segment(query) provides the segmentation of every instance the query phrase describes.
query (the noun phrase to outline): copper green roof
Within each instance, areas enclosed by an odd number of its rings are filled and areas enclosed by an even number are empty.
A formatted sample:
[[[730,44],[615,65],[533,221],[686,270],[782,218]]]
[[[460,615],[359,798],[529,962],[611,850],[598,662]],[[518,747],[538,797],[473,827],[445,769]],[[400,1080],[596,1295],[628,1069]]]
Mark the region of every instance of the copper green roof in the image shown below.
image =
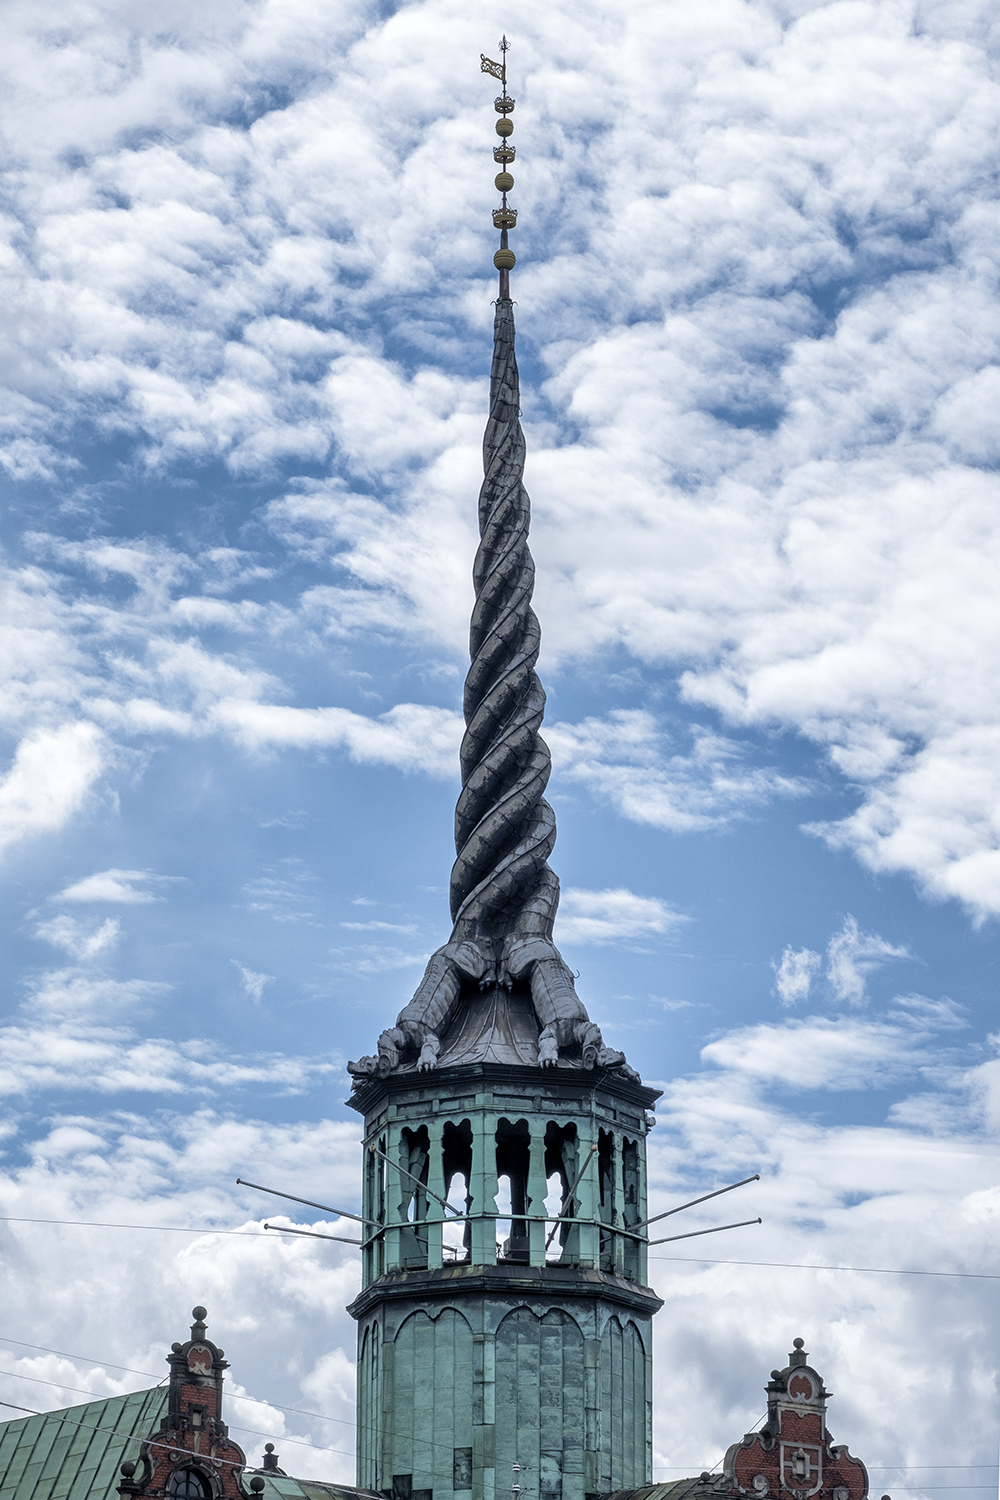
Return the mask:
[[[0,1422],[0,1500],[117,1500],[120,1463],[138,1458],[140,1442],[154,1435],[167,1411],[168,1391],[165,1386],[38,1415]],[[368,1493],[349,1486],[264,1473],[265,1486],[259,1500],[357,1500]]]
[[[266,1482],[266,1486],[261,1495],[261,1500],[357,1500],[361,1497],[369,1497],[373,1500],[382,1500],[381,1496],[347,1485],[274,1475],[265,1472],[257,1471]]]
[[[0,1424],[0,1500],[104,1500],[115,1495],[119,1481],[119,1465],[126,1459],[137,1460],[140,1441],[154,1432],[166,1411],[168,1394],[165,1386],[101,1400],[45,1414],[15,1419]]]

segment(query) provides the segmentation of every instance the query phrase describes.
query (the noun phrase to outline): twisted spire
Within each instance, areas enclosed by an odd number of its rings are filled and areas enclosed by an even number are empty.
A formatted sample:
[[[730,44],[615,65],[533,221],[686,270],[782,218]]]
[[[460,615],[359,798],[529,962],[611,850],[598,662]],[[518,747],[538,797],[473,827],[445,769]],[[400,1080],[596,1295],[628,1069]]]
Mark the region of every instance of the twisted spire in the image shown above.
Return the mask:
[[[556,839],[555,816],[544,795],[551,768],[550,752],[540,734],[546,697],[535,670],[541,633],[532,607],[534,565],[528,546],[530,503],[523,481],[525,443],[519,419],[519,384],[509,275],[516,262],[507,234],[517,223],[517,210],[507,204],[512,185],[514,100],[506,92],[506,38],[502,39],[500,64],[481,55],[481,70],[502,81],[503,93],[494,101],[500,142],[492,154],[502,169],[494,178],[503,203],[492,215],[501,240],[493,261],[501,277],[495,315],[489,415],[484,437],[484,479],[479,498],[480,541],[474,565],[475,599],[464,701],[466,729],[461,749],[462,788],[455,815],[456,858],[451,875],[452,938],[432,955],[415,994],[378,1041],[378,1054],[347,1065],[356,1080],[415,1066],[421,1070],[482,1059],[463,1039],[456,1017],[477,993],[490,992],[494,1029],[514,985],[529,993],[538,1031],[519,1062],[618,1070],[637,1080],[621,1053],[607,1047],[576,993],[572,975],[551,939],[560,886],[547,861]]]
[[[491,945],[520,929],[550,937],[558,899],[558,882],[546,862],[556,840],[555,815],[543,796],[551,768],[549,749],[539,734],[546,698],[535,669],[541,633],[531,604],[535,569],[528,545],[530,502],[523,483],[525,444],[519,418],[519,379],[515,353],[513,305],[508,297],[496,303],[490,409],[484,440],[484,479],[479,498],[480,543],[474,566],[475,601],[470,632],[471,665],[466,679],[464,709],[467,726],[461,750],[462,791],[456,809],[456,859],[451,876],[451,911],[455,926],[453,940],[473,939]]]

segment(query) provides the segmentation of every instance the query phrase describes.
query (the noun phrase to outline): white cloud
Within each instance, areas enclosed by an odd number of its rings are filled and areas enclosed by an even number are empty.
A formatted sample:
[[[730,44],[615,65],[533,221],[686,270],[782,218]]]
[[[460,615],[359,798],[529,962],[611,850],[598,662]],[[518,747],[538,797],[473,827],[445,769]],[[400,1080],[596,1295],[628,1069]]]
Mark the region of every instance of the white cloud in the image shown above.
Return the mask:
[[[340,1071],[342,1064],[327,1057],[295,1058],[275,1053],[252,1058],[220,1057],[216,1043],[141,1036],[126,1027],[109,1027],[98,1024],[106,1008],[125,1007],[161,996],[170,987],[153,981],[93,981],[66,971],[49,977],[31,997],[30,1009],[53,1014],[53,1024],[9,1025],[0,1029],[0,1095],[13,1097],[47,1090],[57,1095],[69,1090],[103,1094],[139,1093],[147,1095],[214,1094],[218,1091],[263,1086],[278,1094],[294,1094]]]
[[[805,789],[803,782],[770,769],[746,765],[746,746],[696,726],[692,751],[686,755],[673,752],[663,726],[646,710],[612,710],[605,719],[589,718],[579,724],[553,723],[544,730],[561,782],[580,783],[591,793],[610,802],[627,819],[679,833],[720,827],[778,796],[800,796]]]
[[[893,945],[879,935],[862,932],[853,916],[847,915],[839,931],[833,935],[828,946],[826,977],[836,998],[858,1006],[865,998],[867,976],[889,961],[913,957],[906,947]]]
[[[6,1251],[0,1276],[8,1317],[1,1357],[6,1399],[43,1410],[79,1402],[78,1391],[101,1395],[146,1388],[161,1380],[171,1340],[186,1336],[193,1305],[208,1305],[210,1332],[228,1349],[227,1407],[235,1438],[258,1463],[265,1438],[275,1440],[286,1469],[307,1477],[353,1480],[354,1394],[349,1378],[355,1328],[344,1308],[359,1288],[358,1253],[345,1245],[268,1235],[262,1230],[270,1200],[234,1184],[265,1163],[288,1191],[313,1197],[321,1179],[324,1195],[348,1209],[357,1203],[358,1150],[354,1125],[328,1122],[275,1125],[250,1119],[236,1121],[207,1109],[150,1119],[134,1114],[63,1116],[29,1143],[23,1163],[0,1172],[0,1214],[5,1216],[149,1226],[146,1231],[5,1222]],[[349,1220],[319,1220],[308,1210],[305,1222],[329,1233],[356,1237]],[[301,1352],[294,1371],[281,1364],[278,1350],[292,1337]],[[113,1327],[96,1308],[113,1304],[124,1311]],[[31,1309],[46,1279],[51,1293],[41,1314]],[[93,1312],[78,1305],[81,1285],[96,1299]],[[192,1226],[190,1235],[156,1230],[159,1225]],[[53,1355],[30,1344],[72,1352]],[[308,1328],[325,1330],[315,1345]]]
[[[835,1392],[831,1420],[835,1433],[871,1466],[877,1489],[893,1488],[880,1465],[937,1464],[957,1416],[992,1390],[999,1321],[976,1281],[860,1275],[744,1263],[748,1261],[992,1272],[998,1207],[996,1142],[969,1129],[946,1141],[900,1125],[829,1126],[788,1114],[761,1096],[769,1076],[744,1068],[738,1032],[731,1067],[718,1064],[669,1085],[650,1144],[651,1213],[760,1170],[762,1181],[666,1222],[671,1234],[762,1214],[764,1225],[651,1250],[650,1278],[672,1310],[654,1321],[654,1478],[701,1472],[762,1415],[766,1378],[799,1334]],[[262,1222],[289,1222],[354,1237],[352,1226],[308,1210],[271,1216],[268,1197],[234,1186],[236,1176],[273,1181],[290,1192],[356,1210],[361,1167],[354,1122],[272,1124],[222,1117],[208,1108],[189,1113],[74,1115],[55,1118],[0,1175],[0,1212],[9,1216],[192,1227],[202,1233],[182,1234],[6,1223],[9,1251],[0,1270],[10,1335],[86,1357],[69,1358],[8,1344],[1,1357],[10,1399],[37,1408],[67,1404],[70,1388],[101,1393],[150,1385],[161,1373],[171,1339],[185,1335],[192,1305],[208,1306],[210,1334],[225,1345],[232,1367],[226,1385],[234,1436],[256,1456],[266,1436],[276,1442],[283,1466],[306,1477],[352,1479],[354,1326],[344,1310],[359,1286],[357,1252],[335,1243],[266,1236]],[[988,1436],[962,1455],[962,1463],[991,1463]],[[891,1380],[904,1392],[890,1412],[878,1395]],[[940,1371],[950,1349],[958,1374],[942,1385]],[[883,1060],[892,1044],[876,1031],[872,1050]],[[69,1262],[76,1273],[65,1291],[57,1270]],[[866,1023],[851,1017],[844,1030],[856,1037]],[[127,1311],[109,1324],[109,1300]],[[280,1355],[290,1346],[298,1352],[293,1368]],[[868,1355],[875,1342],[880,1352],[874,1372]]]
[[[59,830],[81,807],[105,765],[105,749],[101,732],[90,722],[68,723],[55,730],[36,730],[19,743],[12,766],[0,779],[0,850],[29,835]]]
[[[761,1023],[733,1031],[702,1049],[703,1059],[727,1070],[734,1078],[741,1076],[758,1083],[774,1083],[796,1092],[823,1089],[835,1091],[884,1087],[942,1059],[941,1054],[927,1049],[931,1029],[917,1030],[912,1026],[891,1019],[876,1021],[812,1017],[778,1023]]]
[[[547,380],[542,402],[526,387],[539,602],[549,663],[623,649],[659,671],[681,671],[686,699],[740,726],[806,736],[855,787],[858,810],[822,832],[875,870],[898,870],[981,915],[1000,910],[997,840],[996,438],[988,412],[1000,365],[1000,323],[994,293],[996,211],[989,188],[997,97],[973,10],[941,6],[915,31],[902,9],[803,5],[794,14],[712,0],[699,20],[643,2],[622,18],[604,5],[520,17],[522,125],[534,168],[523,184],[521,299]],[[330,746],[370,762],[446,774],[448,724],[416,725],[417,752],[385,717],[286,701],[278,675],[257,661],[284,629],[306,642],[414,640],[459,659],[468,609],[482,386],[464,372],[489,331],[489,225],[470,222],[487,100],[469,63],[478,22],[425,0],[404,56],[393,17],[376,23],[353,3],[329,14],[285,7],[185,23],[183,47],[135,14],[103,9],[42,39],[22,8],[9,24],[8,106],[20,153],[3,270],[10,393],[2,447],[11,473],[63,472],[78,460],[65,434],[81,422],[138,444],[149,466],[217,457],[241,475],[306,464],[323,476],[289,482],[264,517],[279,555],[121,539],[49,547],[56,571],[19,573],[8,712],[27,735],[62,704],[117,736],[230,733],[249,747]],[[593,730],[590,720],[552,732],[565,774],[628,817],[670,830],[707,829],[800,786],[754,747],[708,730],[690,754],[633,724]],[[289,554],[333,573],[293,598],[228,597],[275,583]],[[70,598],[60,587],[73,568],[134,581],[132,597]],[[414,222],[411,182],[432,167],[440,186],[433,225]],[[240,634],[242,658],[176,638],[219,630]],[[122,25],[143,42],[128,65],[119,52]],[[668,77],[648,61],[659,54],[677,59]]]
[[[99,925],[89,927],[66,915],[62,914],[38,925],[35,930],[37,936],[63,949],[79,960],[89,959],[114,946],[120,937],[121,925],[119,919],[109,918]]]
[[[656,1321],[654,1461],[656,1477],[666,1479],[706,1467],[761,1416],[768,1370],[783,1363],[797,1334],[836,1393],[830,1414],[834,1431],[871,1467],[874,1492],[946,1481],[916,1466],[940,1464],[953,1402],[982,1401],[993,1387],[996,1359],[979,1355],[983,1283],[928,1275],[867,1275],[787,1268],[813,1265],[992,1274],[998,1153],[995,1134],[981,1136],[969,1108],[944,1139],[911,1125],[828,1125],[774,1108],[741,1066],[738,1032],[728,1065],[716,1078],[701,1072],[670,1084],[651,1143],[652,1213],[759,1170],[763,1180],[666,1222],[677,1233],[762,1215],[763,1225],[660,1247],[649,1252],[651,1281],[670,1298],[671,1318]],[[886,1378],[900,1381],[901,1403],[890,1413],[877,1398]],[[948,1348],[965,1373],[943,1391],[939,1372]],[[989,1437],[961,1462],[987,1465],[994,1461]],[[876,1036],[873,1049],[882,1069],[893,1042]],[[972,1474],[950,1473],[946,1482],[963,1488],[980,1481]],[[877,1343],[880,1369],[871,1373],[865,1356]],[[853,1019],[845,1027],[856,1038],[866,1024]],[[864,1045],[858,1048],[857,1073],[864,1080]],[[665,1420],[666,1412],[684,1412],[683,1424]],[[893,1475],[892,1465],[911,1466],[908,1473]]]
[[[27,1011],[67,1020],[104,1020],[123,1012],[131,1012],[169,993],[173,986],[160,981],[99,978],[78,969],[69,968],[46,972],[32,981],[24,1007]],[[88,950],[85,943],[81,943],[73,956],[85,959],[95,956],[104,945]],[[16,1027],[11,1030],[12,1046],[17,1049],[23,1031]],[[66,1079],[66,1086],[72,1086],[72,1080]]]
[[[150,891],[136,888],[139,883],[170,878],[155,875],[147,871],[109,869],[83,878],[64,888],[54,899],[61,902],[85,903],[94,902],[125,904],[141,904],[151,902],[157,899]]]
[[[244,992],[256,1005],[260,1003],[265,985],[273,981],[275,976],[251,970],[243,965],[233,958],[232,963],[238,970]]]
[[[968,1010],[948,997],[941,997],[937,1000],[918,994],[896,996],[892,1003],[892,1015],[906,1017],[914,1026],[941,1031],[966,1029],[969,1025]]]
[[[783,1005],[790,1006],[808,999],[813,979],[821,966],[822,960],[819,954],[807,948],[793,950],[790,945],[785,945],[779,965],[771,964],[776,974],[774,992]]]
[[[389,764],[408,771],[421,771],[440,777],[457,775],[458,751],[463,725],[461,716],[450,710],[415,704],[400,704],[374,720],[342,708],[303,709],[253,702],[246,699],[224,699],[214,706],[213,718],[249,747],[257,750],[277,746],[343,748],[357,762]]]
[[[605,944],[671,934],[690,919],[660,898],[636,895],[626,888],[599,890],[568,888],[562,891],[557,918],[556,936],[560,943]]]
[[[49,714],[56,705],[86,713],[117,741],[221,735],[256,753],[288,748],[344,751],[360,763],[392,765],[409,772],[454,777],[463,721],[453,710],[403,702],[374,718],[341,707],[298,707],[273,701],[286,693],[282,681],[247,657],[216,650],[191,633],[190,612],[178,617],[171,592],[185,585],[192,569],[207,573],[206,586],[230,587],[244,576],[208,553],[195,559],[161,544],[66,544],[54,537],[35,537],[35,546],[100,580],[126,577],[135,587],[124,601],[84,595],[68,608],[59,595],[62,584],[80,591],[79,578],[35,571],[11,577],[14,617],[32,622],[12,631],[6,661],[5,707],[8,724],[33,725],[42,703]],[[56,825],[76,806],[110,754],[103,732],[90,721],[56,729],[30,730],[5,783],[0,783],[0,843],[7,803],[8,839]],[[240,618],[239,629],[259,649],[292,627],[313,631],[315,607],[307,603],[298,617],[280,604]],[[72,885],[67,900],[136,898],[92,896],[100,875]],[[103,872],[107,880],[133,886],[159,878],[141,871]],[[201,622],[208,630],[221,622],[206,618]]]
[[[76,1090],[106,1094],[125,1092],[172,1095],[264,1086],[279,1095],[297,1093],[342,1070],[342,1063],[330,1053],[298,1058],[273,1051],[264,1056],[242,1056],[229,1049],[222,1056],[217,1043],[195,1038],[144,1036],[130,1024],[112,1024],[117,1017],[135,1023],[144,1011],[151,1011],[170,994],[174,986],[158,980],[101,978],[79,967],[44,972],[33,979],[21,1008],[25,1019],[0,1027],[0,1095],[14,1096],[49,1091],[57,1096]],[[271,977],[237,965],[247,994],[256,1001]]]
[[[566,5],[515,7],[524,174],[518,316],[548,384],[524,390],[545,672],[562,660],[599,673],[623,651],[649,671],[623,715],[585,704],[580,723],[552,728],[557,780],[652,828],[710,830],[803,787],[779,757],[791,739],[821,748],[858,803],[854,814],[817,831],[875,871],[899,872],[980,915],[999,912],[996,371],[1000,363],[994,163],[999,110],[987,13],[975,6],[842,4]],[[214,459],[255,480],[285,463],[327,476],[290,485],[263,517],[274,553],[128,539],[44,544],[12,579],[11,631],[1,659],[5,726],[24,751],[0,789],[0,835],[56,831],[82,808],[113,748],[219,735],[258,753],[297,748],[453,777],[459,717],[448,709],[337,706],[333,653],[359,642],[462,660],[484,394],[474,370],[489,342],[489,221],[471,222],[492,106],[476,70],[481,16],[425,0],[378,18],[361,6],[102,4],[38,25],[38,7],[15,3],[5,18],[5,101],[17,158],[3,237],[5,379],[0,463],[62,489],[45,522],[104,539],[110,490],[70,484],[80,430],[139,446],[122,472]],[[122,1382],[102,1359],[161,1374],[165,1349],[203,1298],[248,1390],[348,1420],[354,1251],[251,1234],[257,1210],[222,1181],[263,1161],[304,1196],[357,1192],[356,1125],[271,1127],[201,1115],[62,1119],[0,1178],[6,1213],[247,1226],[235,1239],[7,1225],[2,1290],[14,1333],[95,1356],[78,1371],[18,1352],[11,1368],[104,1391]],[[993,1270],[1000,1062],[962,1068],[949,1053],[961,1016],[944,1002],[906,996],[875,1022],[815,1020],[717,1038],[706,1071],[670,1086],[652,1142],[655,1207],[763,1166],[763,1227],[692,1244],[719,1257]],[[701,1470],[761,1414],[765,1374],[802,1332],[836,1391],[834,1430],[878,1463],[935,1463],[992,1397],[1000,1329],[976,1284],[655,1262],[671,1311],[658,1327],[656,1458],[658,1479]],[[35,1004],[64,1022],[7,1029],[3,1083],[16,1098],[136,1089],[160,1105],[185,1091],[308,1087],[334,1062],[230,1057],[198,1044],[94,1025],[104,1008],[157,1002],[126,979],[105,990],[76,969],[40,983]],[[767,1103],[768,1087],[845,1089],[912,1076],[919,1089],[884,1125],[829,1129]],[[293,1446],[299,1436],[350,1450],[350,1430],[235,1405],[242,1421],[289,1438],[290,1470],[350,1480],[352,1459]],[[831,959],[835,986],[858,999],[872,964],[901,954],[859,930]],[[689,705],[732,726],[682,743],[666,732],[673,672]],[[279,871],[247,895],[272,915],[312,921],[302,888]],[[376,973],[420,958],[375,946],[351,957]],[[413,214],[414,182],[438,184],[432,218]],[[982,1421],[962,1461],[993,1463]],[[131,872],[108,872],[135,895],[155,890]]]
[[[413,935],[418,930],[414,924],[395,924],[377,920],[366,922],[359,922],[341,921],[339,925],[344,929],[356,931],[383,931],[394,932],[406,935]]]
[[[427,951],[414,953],[393,946],[374,944],[360,944],[354,949],[330,949],[331,955],[341,970],[363,976],[370,976],[425,965],[429,956]]]
[[[1000,822],[996,811],[1000,797],[997,760],[1000,749],[1000,729],[991,724],[941,731],[902,762],[896,775],[875,785],[857,812],[835,824],[817,824],[812,828],[833,847],[850,849],[875,871],[916,873],[922,886],[935,897],[958,898],[980,918],[1000,910]],[[976,685],[967,684],[971,696]]]

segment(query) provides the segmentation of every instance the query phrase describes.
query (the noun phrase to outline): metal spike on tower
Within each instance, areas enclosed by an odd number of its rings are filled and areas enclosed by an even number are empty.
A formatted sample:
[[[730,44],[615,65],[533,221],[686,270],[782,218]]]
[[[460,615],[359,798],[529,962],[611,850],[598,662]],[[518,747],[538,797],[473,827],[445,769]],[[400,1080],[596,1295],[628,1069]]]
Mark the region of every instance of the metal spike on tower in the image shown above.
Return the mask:
[[[509,274],[516,264],[516,258],[508,243],[508,231],[517,224],[517,209],[508,206],[507,194],[514,187],[514,179],[509,169],[516,156],[516,150],[511,141],[514,125],[510,117],[516,101],[507,94],[506,59],[509,44],[505,34],[500,41],[501,63],[496,63],[481,53],[481,71],[501,80],[503,93],[494,100],[495,110],[500,117],[496,123],[496,131],[501,143],[493,149],[494,159],[501,169],[494,178],[496,189],[502,193],[502,207],[493,211],[493,226],[500,229],[500,247],[494,255],[494,264],[499,272],[499,296],[501,300],[509,299]]]

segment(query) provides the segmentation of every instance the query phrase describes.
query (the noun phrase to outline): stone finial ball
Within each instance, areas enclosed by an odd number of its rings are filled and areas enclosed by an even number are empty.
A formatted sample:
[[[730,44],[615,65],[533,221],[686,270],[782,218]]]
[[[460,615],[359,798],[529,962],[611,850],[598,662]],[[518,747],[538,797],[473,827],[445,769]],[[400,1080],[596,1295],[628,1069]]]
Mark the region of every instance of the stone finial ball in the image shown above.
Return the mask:
[[[509,270],[513,269],[516,263],[516,258],[513,250],[501,248],[494,255],[494,265],[499,270]]]
[[[502,137],[509,137],[513,132],[514,126],[512,121],[508,117],[503,117],[497,120],[495,128],[498,135]]]
[[[265,1487],[265,1480],[259,1475],[250,1479],[250,1488],[255,1494],[259,1494]]]
[[[131,1461],[126,1461],[120,1465],[120,1471],[124,1478],[128,1480],[132,1478],[136,1471],[136,1464]]]
[[[801,1338],[795,1338],[793,1341],[793,1345],[795,1349],[799,1350],[804,1347],[804,1340]]]
[[[495,180],[495,185],[498,191],[504,192],[508,192],[514,187],[514,178],[509,172],[503,171],[496,175]]]
[[[192,1317],[197,1321],[204,1321],[207,1317],[207,1309],[202,1306],[196,1306],[192,1311]]]

